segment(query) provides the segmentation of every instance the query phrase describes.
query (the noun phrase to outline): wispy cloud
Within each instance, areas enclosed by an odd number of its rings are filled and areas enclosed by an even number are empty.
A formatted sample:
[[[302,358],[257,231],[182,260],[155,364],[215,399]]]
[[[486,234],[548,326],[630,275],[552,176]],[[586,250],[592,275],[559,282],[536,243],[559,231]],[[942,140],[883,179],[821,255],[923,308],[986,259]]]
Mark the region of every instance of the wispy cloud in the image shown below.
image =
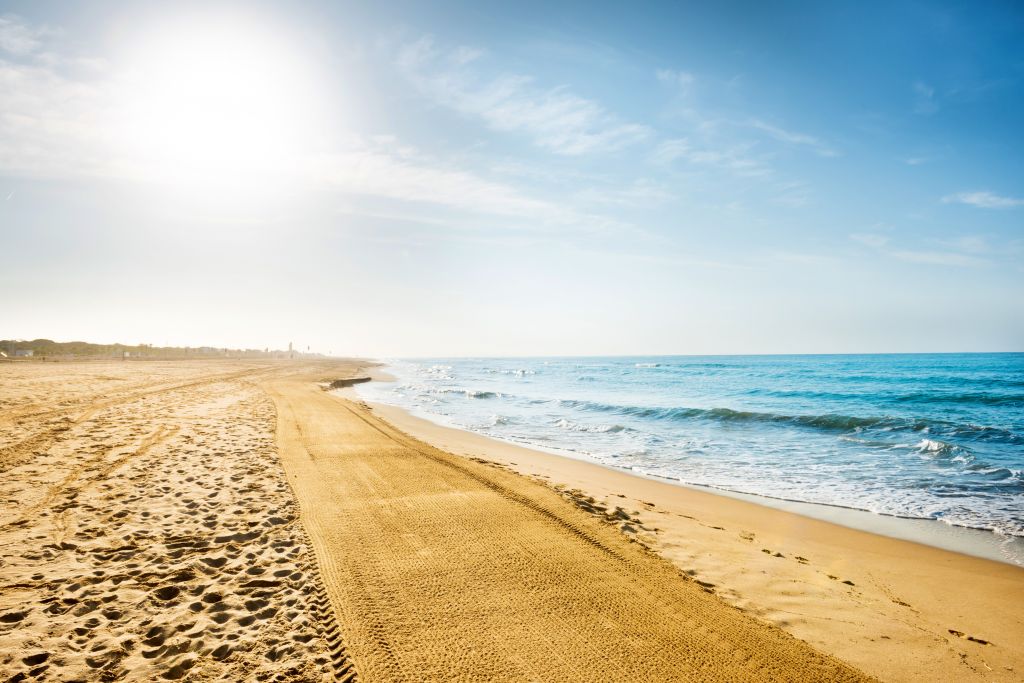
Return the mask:
[[[0,50],[18,56],[24,56],[34,52],[42,47],[42,40],[50,31],[46,28],[30,26],[14,15],[0,16]]]
[[[986,254],[991,252],[992,248],[985,238],[975,235],[969,235],[949,240],[945,240],[941,243],[950,248],[963,252],[973,254]]]
[[[990,261],[977,255],[977,248],[984,244],[971,237],[940,243],[954,250],[911,249],[890,247],[891,240],[888,236],[875,233],[853,233],[849,238],[877,252],[879,255],[911,263],[959,267],[977,267],[989,265]]]
[[[117,163],[111,151],[109,124],[110,82],[102,79],[84,80],[66,77],[50,67],[0,61],[0,121],[0,169],[28,176],[55,177],[74,175],[117,175],[114,168]]]
[[[914,112],[923,115],[929,115],[938,111],[940,107],[936,97],[936,91],[934,87],[923,82],[919,81],[912,84],[912,91],[914,99]]]
[[[766,177],[774,172],[764,161],[751,154],[752,145],[742,144],[720,147],[703,145],[694,147],[687,138],[672,138],[659,143],[652,153],[651,158],[656,164],[669,165],[679,160],[685,161],[692,165],[709,167],[725,171],[740,177]]]
[[[420,202],[480,213],[563,223],[575,222],[577,216],[568,208],[528,196],[511,186],[491,181],[461,169],[447,167],[419,156],[407,148],[397,153],[380,144],[366,144],[347,151],[322,156],[316,163],[313,175],[343,193],[381,197],[410,202]]]
[[[1024,206],[1024,199],[1002,196],[989,191],[971,191],[952,194],[942,198],[943,203],[959,203],[987,209],[1003,209]]]
[[[643,208],[660,205],[674,198],[673,194],[662,184],[646,179],[639,179],[624,187],[614,187],[588,188],[575,194],[577,199],[591,204],[607,205],[636,208]]]
[[[653,131],[645,125],[623,122],[597,102],[577,95],[563,86],[545,88],[538,85],[533,77],[522,75],[481,76],[467,67],[470,63],[463,58],[469,48],[441,50],[427,37],[405,46],[399,51],[397,62],[400,69],[417,89],[437,103],[451,108],[467,116],[477,117],[494,130],[527,134],[539,146],[560,154],[573,155],[613,151],[651,137]]]
[[[762,131],[778,141],[793,145],[810,147],[817,155],[825,157],[835,157],[840,155],[838,151],[818,138],[813,136],[784,129],[757,119],[753,119],[748,123],[752,128]]]
[[[810,188],[807,183],[796,181],[779,184],[775,189],[777,193],[772,200],[774,203],[795,208],[800,208],[805,206],[810,202],[811,198]]]
[[[888,236],[881,235],[873,233],[853,233],[848,237],[853,240],[869,247],[879,249],[885,246],[889,243],[890,239]]]
[[[659,81],[675,88],[676,88],[684,94],[688,92],[690,88],[696,80],[693,74],[687,72],[668,69],[660,69],[656,71],[656,76]]]
[[[954,252],[919,250],[895,250],[888,252],[888,255],[903,261],[924,264],[963,267],[976,267],[986,265],[990,262],[984,259]]]

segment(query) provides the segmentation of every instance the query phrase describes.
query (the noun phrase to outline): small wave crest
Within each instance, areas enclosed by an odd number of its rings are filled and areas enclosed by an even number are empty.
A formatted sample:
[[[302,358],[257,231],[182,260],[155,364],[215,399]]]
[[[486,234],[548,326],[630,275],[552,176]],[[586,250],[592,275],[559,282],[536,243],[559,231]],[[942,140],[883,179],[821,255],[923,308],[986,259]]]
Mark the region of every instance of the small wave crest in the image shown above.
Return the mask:
[[[574,422],[563,418],[556,421],[555,425],[562,429],[569,431],[582,432],[605,433],[616,433],[624,431],[629,428],[616,424],[608,425],[604,424],[598,425],[590,425]]]
[[[426,389],[427,393],[442,395],[451,395],[464,396],[471,399],[485,399],[500,398],[504,395],[500,393],[484,390],[477,390],[462,388],[438,388],[434,389]]]

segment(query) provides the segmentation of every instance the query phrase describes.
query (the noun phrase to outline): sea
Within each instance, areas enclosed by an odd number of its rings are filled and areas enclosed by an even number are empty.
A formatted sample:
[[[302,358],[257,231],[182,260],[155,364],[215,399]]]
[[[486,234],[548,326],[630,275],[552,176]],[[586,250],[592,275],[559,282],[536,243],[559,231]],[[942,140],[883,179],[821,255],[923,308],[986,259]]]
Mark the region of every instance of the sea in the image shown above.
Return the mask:
[[[366,399],[394,405],[436,422],[511,442],[683,484],[755,496],[767,501],[789,501],[864,511],[887,517],[938,521],[954,527],[987,531],[1002,540],[1002,559],[1024,566],[1024,353],[975,353],[961,354],[816,355],[390,359],[383,362],[397,381],[362,384],[358,392]]]

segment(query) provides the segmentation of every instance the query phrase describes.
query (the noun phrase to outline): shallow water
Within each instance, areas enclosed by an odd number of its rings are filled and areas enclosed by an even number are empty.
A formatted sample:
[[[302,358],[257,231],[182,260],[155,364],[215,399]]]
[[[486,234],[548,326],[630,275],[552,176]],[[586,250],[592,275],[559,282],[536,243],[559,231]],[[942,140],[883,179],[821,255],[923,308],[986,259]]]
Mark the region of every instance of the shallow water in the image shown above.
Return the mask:
[[[882,355],[445,359],[387,361],[397,382],[362,385],[359,392],[369,399],[394,404],[435,420],[505,440],[566,452],[604,464],[688,483],[782,499],[855,508],[886,515],[939,520],[954,525],[989,530],[1008,537],[1024,537],[1024,354],[940,354],[936,355]]]

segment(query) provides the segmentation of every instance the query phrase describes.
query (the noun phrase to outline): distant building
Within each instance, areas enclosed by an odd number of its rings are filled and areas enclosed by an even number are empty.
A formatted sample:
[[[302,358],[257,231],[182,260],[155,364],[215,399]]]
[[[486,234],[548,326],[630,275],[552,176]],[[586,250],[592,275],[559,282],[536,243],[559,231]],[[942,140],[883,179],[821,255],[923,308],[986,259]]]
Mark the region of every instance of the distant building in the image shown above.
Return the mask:
[[[18,349],[14,351],[14,357],[34,357],[34,351],[30,349]]]

